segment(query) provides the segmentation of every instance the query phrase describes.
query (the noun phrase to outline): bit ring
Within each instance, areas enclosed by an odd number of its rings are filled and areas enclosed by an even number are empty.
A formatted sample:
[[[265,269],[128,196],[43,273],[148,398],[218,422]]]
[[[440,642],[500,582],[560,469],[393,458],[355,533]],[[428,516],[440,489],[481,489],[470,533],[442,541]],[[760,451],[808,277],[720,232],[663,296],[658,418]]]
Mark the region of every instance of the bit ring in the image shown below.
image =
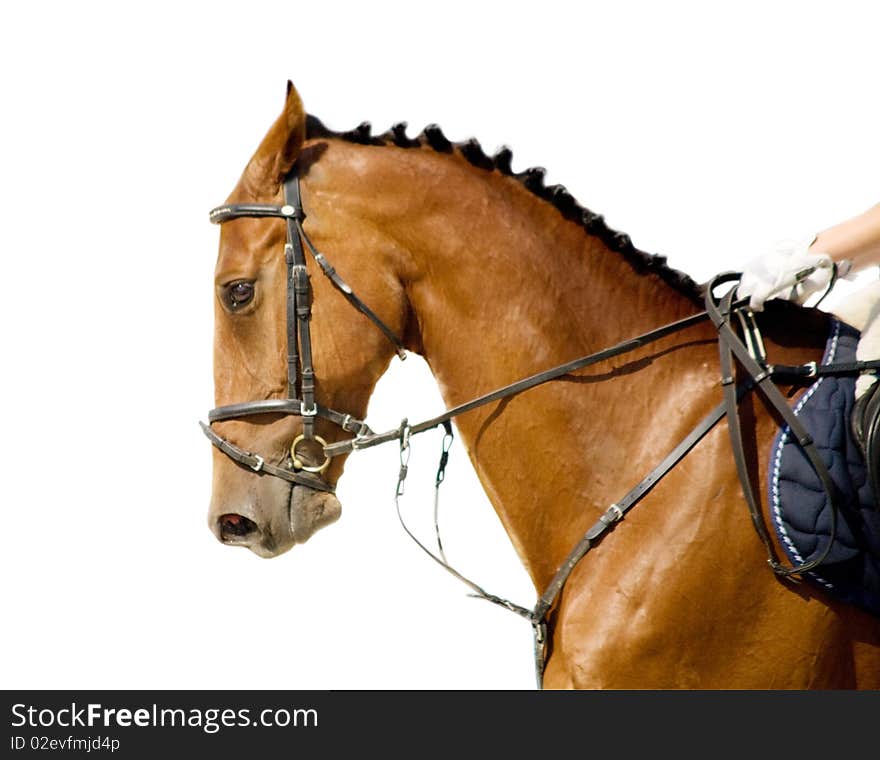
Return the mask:
[[[331,462],[331,457],[325,453],[325,460],[320,466],[311,466],[305,465],[296,453],[297,446],[306,438],[301,434],[295,438],[290,448],[290,453],[294,470],[301,470],[306,472],[319,474],[325,471]],[[313,436],[310,440],[314,440],[322,446],[322,448],[328,445],[324,439],[318,436]]]

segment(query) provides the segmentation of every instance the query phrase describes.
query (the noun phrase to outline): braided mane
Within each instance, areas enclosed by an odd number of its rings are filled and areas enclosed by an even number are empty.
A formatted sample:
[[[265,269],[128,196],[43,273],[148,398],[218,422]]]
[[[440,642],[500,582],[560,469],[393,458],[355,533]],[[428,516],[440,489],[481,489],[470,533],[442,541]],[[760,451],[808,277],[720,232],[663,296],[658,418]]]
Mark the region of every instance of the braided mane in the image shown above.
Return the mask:
[[[668,266],[666,257],[647,253],[635,248],[629,235],[609,228],[603,217],[580,205],[564,186],[559,184],[547,186],[544,182],[546,171],[543,167],[531,167],[520,173],[512,171],[512,150],[505,146],[491,156],[487,155],[475,138],[460,142],[450,142],[437,124],[429,124],[416,138],[407,137],[407,122],[396,123],[385,133],[373,136],[370,122],[363,122],[353,129],[345,132],[336,132],[325,126],[321,120],[311,114],[307,116],[307,138],[334,138],[365,145],[393,145],[404,148],[428,147],[440,153],[458,153],[474,166],[487,171],[495,170],[518,181],[533,194],[550,203],[567,219],[579,223],[587,233],[596,236],[609,248],[621,254],[638,274],[654,273],[665,282],[698,304],[702,304],[704,291],[689,275]]]

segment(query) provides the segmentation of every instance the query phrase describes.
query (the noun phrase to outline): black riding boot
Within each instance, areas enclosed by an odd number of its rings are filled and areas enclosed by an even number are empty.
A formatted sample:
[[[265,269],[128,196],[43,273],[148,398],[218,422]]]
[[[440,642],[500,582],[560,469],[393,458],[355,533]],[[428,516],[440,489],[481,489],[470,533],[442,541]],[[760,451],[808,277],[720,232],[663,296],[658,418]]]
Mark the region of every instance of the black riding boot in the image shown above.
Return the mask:
[[[853,434],[862,451],[868,471],[875,507],[880,508],[880,390],[880,381],[876,381],[854,404],[851,421]]]

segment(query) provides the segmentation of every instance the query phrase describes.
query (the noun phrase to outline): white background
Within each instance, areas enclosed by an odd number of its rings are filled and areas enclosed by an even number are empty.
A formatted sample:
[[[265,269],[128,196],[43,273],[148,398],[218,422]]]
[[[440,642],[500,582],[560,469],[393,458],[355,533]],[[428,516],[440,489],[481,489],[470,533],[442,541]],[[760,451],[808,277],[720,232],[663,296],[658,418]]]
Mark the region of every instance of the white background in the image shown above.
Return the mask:
[[[0,686],[10,688],[530,689],[533,685],[530,628],[524,621],[476,599],[419,553],[397,526],[391,498],[398,463],[393,446],[352,457],[338,492],[345,508],[341,521],[273,562],[219,545],[205,527],[210,485],[210,447],[195,424],[211,404],[212,275],[219,231],[207,223],[207,210],[223,200],[283,103],[285,80],[293,79],[310,111],[338,130],[370,119],[378,132],[407,119],[412,134],[437,121],[452,139],[479,138],[488,152],[510,144],[517,170],[536,164],[644,250],[661,254],[699,280],[742,263],[775,238],[813,233],[880,201],[877,11],[873,2],[742,2],[726,7],[698,2],[302,3],[17,3],[7,7],[0,25],[2,218],[2,397],[3,622],[0,631]],[[531,605],[534,592],[459,448],[452,452],[443,517],[449,558],[495,593]],[[423,363],[415,356],[383,377],[368,416],[375,430],[436,413],[443,405]],[[420,529],[427,530],[438,437],[416,441],[407,506]]]

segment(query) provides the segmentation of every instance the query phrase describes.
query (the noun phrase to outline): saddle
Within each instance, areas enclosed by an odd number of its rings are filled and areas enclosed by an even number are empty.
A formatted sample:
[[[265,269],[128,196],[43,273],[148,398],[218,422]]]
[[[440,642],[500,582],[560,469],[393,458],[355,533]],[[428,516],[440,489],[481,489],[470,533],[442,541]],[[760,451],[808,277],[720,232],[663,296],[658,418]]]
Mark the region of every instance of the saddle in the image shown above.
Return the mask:
[[[875,411],[880,399],[879,393],[864,396],[854,415],[855,376],[827,374],[816,378],[794,405],[793,413],[809,435],[836,489],[836,517],[833,521],[831,495],[788,424],[779,431],[772,447],[768,478],[768,495],[773,529],[788,560],[795,565],[802,565],[824,554],[820,564],[802,576],[834,597],[880,616],[880,511],[877,504],[877,482],[859,440],[866,427],[849,423],[866,420],[869,437],[877,434],[878,422],[863,413]],[[833,318],[822,366],[844,366],[855,362],[859,331]]]

